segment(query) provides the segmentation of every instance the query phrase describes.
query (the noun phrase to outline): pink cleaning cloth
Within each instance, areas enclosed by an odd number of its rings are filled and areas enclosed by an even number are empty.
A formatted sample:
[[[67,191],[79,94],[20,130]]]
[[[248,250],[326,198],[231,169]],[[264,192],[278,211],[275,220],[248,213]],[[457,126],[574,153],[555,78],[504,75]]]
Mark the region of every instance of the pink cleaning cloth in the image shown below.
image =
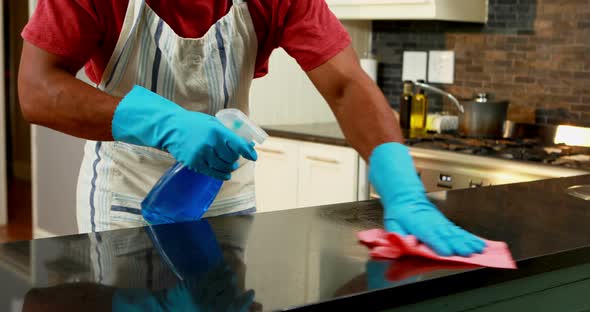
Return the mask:
[[[448,257],[440,256],[427,246],[416,239],[413,235],[403,236],[393,233],[387,232],[381,229],[373,229],[357,233],[358,240],[371,249],[371,256],[376,258],[395,259],[405,256],[417,256],[439,261],[469,264],[485,267],[512,269],[517,269],[516,265],[506,243],[502,242],[485,240],[487,246],[482,254],[475,254],[469,257],[452,256]]]

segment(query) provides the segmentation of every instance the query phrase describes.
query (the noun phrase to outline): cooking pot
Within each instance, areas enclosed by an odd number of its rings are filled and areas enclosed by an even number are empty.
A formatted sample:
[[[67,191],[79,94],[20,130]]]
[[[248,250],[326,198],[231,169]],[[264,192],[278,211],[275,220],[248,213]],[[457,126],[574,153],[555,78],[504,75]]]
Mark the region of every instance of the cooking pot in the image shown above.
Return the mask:
[[[463,114],[459,114],[459,133],[468,137],[491,138],[502,138],[504,125],[506,120],[509,102],[505,100],[489,100],[487,93],[479,93],[475,99],[461,102],[464,110]]]

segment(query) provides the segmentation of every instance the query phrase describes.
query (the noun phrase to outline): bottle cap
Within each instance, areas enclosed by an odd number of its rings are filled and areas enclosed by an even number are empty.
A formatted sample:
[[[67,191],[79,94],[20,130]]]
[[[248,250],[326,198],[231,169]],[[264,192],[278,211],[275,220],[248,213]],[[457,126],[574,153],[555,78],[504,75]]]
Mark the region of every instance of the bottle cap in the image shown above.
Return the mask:
[[[223,125],[231,130],[235,133],[249,142],[255,141],[259,144],[261,144],[268,138],[268,134],[263,130],[255,124],[243,113],[237,109],[230,108],[219,111],[215,116]]]

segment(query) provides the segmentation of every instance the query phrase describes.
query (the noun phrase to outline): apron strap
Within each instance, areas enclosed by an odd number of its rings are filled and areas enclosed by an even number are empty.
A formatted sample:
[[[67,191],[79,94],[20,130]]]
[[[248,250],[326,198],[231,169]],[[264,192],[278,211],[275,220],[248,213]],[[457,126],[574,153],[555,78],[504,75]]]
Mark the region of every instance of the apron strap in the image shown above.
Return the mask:
[[[239,4],[246,2],[246,0],[233,0],[233,3],[234,5]]]

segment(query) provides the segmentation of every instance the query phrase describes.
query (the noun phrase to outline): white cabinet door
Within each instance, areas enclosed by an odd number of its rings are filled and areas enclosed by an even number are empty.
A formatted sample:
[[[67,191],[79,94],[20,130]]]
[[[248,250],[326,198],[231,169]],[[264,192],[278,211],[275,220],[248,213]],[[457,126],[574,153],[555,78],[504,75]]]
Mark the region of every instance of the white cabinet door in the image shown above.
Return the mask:
[[[312,143],[302,143],[299,155],[299,160],[298,207],[305,207],[356,201],[358,189],[358,154],[353,149],[349,148],[334,146]]]
[[[269,138],[265,143],[256,147],[259,158],[256,163],[256,169],[255,174],[256,184],[257,212],[274,211],[292,208],[296,208],[297,204],[298,159],[299,147],[300,142],[285,139]]]
[[[253,80],[250,96],[250,117],[256,124],[267,125],[272,125],[306,123],[335,122],[335,118],[328,105],[322,96],[295,60],[282,49],[276,49],[272,54],[269,61],[269,71],[268,76]]]

